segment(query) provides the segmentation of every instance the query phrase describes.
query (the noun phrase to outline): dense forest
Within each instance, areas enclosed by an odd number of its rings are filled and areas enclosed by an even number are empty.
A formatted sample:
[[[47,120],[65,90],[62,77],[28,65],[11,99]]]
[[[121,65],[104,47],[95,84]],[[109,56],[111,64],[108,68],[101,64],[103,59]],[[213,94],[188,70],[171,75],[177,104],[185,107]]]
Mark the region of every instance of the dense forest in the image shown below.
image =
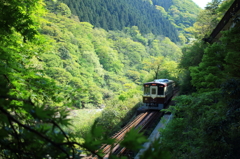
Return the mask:
[[[0,3],[0,9],[3,14],[0,15],[0,64],[1,70],[0,112],[1,118],[0,125],[0,158],[79,158],[79,154],[93,153],[101,158],[101,153],[95,153],[102,143],[113,144],[112,140],[106,137],[118,129],[134,115],[136,109],[141,103],[141,84],[155,78],[166,78],[173,79],[181,89],[181,96],[176,98],[177,105],[171,108],[175,116],[172,122],[163,132],[162,141],[154,143],[154,153],[151,148],[146,153],[147,158],[158,156],[165,156],[162,158],[233,158],[239,154],[238,145],[239,141],[239,78],[238,73],[239,69],[236,63],[239,59],[238,43],[239,31],[238,24],[235,28],[224,32],[220,43],[209,44],[201,40],[208,36],[220,20],[231,4],[233,0],[218,1],[214,0],[206,9],[201,11],[191,0],[181,2],[177,0],[167,1],[154,0],[142,1],[123,1],[119,2],[112,0],[107,3],[98,1],[55,1],[29,0],[28,2],[12,1]],[[102,112],[91,120],[87,116],[85,124],[81,117],[69,118],[70,114],[75,110],[87,110],[103,108]],[[128,148],[139,147],[146,140],[133,133],[126,141]],[[195,40],[190,43],[188,39],[195,36]],[[80,116],[84,116],[83,112]]]
[[[79,19],[84,22],[88,22],[92,24],[96,27],[100,27],[106,30],[122,30],[126,27],[138,26],[140,32],[145,34],[150,32],[156,35],[163,35],[169,37],[173,41],[178,41],[178,34],[175,27],[157,10],[150,3],[146,1],[132,0],[131,1],[127,0],[123,0],[119,1],[115,0],[106,1],[100,0],[88,0],[80,1],[74,0],[76,1],[62,1],[67,4],[71,10],[73,14],[78,15]]]
[[[184,32],[184,28],[192,26],[196,19],[196,16],[200,9],[196,4],[191,1],[186,1],[182,2],[178,0],[169,1],[165,0],[144,1],[140,0],[123,0],[119,1],[115,0],[106,1],[102,0],[88,0],[76,1],[62,0],[62,2],[66,3],[71,10],[74,15],[77,15],[82,22],[89,22],[95,26],[93,27],[100,27],[106,30],[122,30],[126,27],[138,26],[139,30],[142,34],[152,33],[155,35],[162,35],[170,38],[174,42],[180,41],[179,40],[177,29]]]
[[[197,18],[198,13],[200,12],[200,8],[194,3],[190,0],[183,1],[175,0],[168,0],[170,1],[162,0],[152,0],[152,5],[155,5],[156,7],[163,15],[165,17],[176,27],[178,31],[188,38],[191,38],[192,36],[189,32],[185,30],[187,28],[192,26],[195,22]]]

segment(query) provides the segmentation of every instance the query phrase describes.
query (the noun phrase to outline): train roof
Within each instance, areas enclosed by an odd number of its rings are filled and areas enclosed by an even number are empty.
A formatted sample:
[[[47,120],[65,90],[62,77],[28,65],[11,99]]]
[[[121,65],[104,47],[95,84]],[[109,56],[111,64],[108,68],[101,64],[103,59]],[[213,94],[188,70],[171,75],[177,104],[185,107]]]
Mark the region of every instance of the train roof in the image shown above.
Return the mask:
[[[165,83],[172,82],[172,80],[166,79],[155,79],[154,82],[158,82]]]
[[[155,80],[150,82],[144,83],[144,85],[147,84],[156,83],[160,84],[164,84],[165,85],[166,84],[174,82],[172,81],[174,80],[164,79],[155,79]]]

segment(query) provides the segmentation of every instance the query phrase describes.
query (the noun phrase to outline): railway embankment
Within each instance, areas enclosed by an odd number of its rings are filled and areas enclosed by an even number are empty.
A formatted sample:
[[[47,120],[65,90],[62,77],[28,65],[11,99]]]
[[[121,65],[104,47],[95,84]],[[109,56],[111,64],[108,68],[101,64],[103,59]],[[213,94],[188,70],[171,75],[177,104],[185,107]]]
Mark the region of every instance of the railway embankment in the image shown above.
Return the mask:
[[[173,117],[173,115],[171,114],[165,114],[161,119],[160,121],[151,134],[148,139],[148,142],[144,143],[143,146],[143,150],[142,148],[134,158],[135,159],[139,159],[141,154],[145,153],[143,152],[145,151],[149,148],[152,143],[161,136],[161,135],[159,131],[160,129],[164,129],[169,122]]]

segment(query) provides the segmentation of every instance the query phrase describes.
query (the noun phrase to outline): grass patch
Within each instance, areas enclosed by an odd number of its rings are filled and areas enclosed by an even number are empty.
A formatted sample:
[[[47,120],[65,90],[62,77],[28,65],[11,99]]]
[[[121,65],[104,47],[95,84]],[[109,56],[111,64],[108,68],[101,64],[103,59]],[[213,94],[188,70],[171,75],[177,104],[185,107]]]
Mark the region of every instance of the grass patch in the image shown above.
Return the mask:
[[[83,138],[90,130],[96,118],[98,118],[100,115],[101,117],[102,109],[77,109],[79,110],[75,110],[71,111],[70,116],[71,119],[73,119],[72,121],[72,125],[69,129],[68,131],[74,132],[77,135],[75,136],[79,136],[79,138]]]

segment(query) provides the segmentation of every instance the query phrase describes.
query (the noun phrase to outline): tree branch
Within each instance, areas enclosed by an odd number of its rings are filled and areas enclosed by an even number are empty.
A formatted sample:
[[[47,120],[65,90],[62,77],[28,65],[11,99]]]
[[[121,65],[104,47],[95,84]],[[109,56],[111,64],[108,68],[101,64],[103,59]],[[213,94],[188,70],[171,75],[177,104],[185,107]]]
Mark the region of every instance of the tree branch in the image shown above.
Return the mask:
[[[69,154],[62,148],[56,143],[42,134],[35,130],[30,128],[30,127],[27,126],[23,124],[10,115],[11,114],[7,112],[4,108],[0,107],[0,111],[5,114],[8,118],[10,120],[16,123],[20,126],[26,129],[42,138],[53,145],[54,146],[59,149],[66,154],[68,158],[70,158]]]
[[[70,143],[69,137],[67,135],[62,129],[55,121],[51,121],[51,123],[55,126],[62,132],[66,139],[67,139],[68,143]],[[75,152],[74,148],[72,148],[73,153],[72,151],[72,156],[74,159],[75,154],[74,156]]]
[[[10,125],[13,130],[18,142],[17,145],[18,143],[18,150],[22,149],[21,148],[21,146],[19,146],[21,141],[19,138],[19,137],[16,130],[13,125],[10,119],[8,117],[8,120],[10,124]],[[18,157],[17,158],[21,159],[19,158],[21,158],[18,153],[14,154]]]

